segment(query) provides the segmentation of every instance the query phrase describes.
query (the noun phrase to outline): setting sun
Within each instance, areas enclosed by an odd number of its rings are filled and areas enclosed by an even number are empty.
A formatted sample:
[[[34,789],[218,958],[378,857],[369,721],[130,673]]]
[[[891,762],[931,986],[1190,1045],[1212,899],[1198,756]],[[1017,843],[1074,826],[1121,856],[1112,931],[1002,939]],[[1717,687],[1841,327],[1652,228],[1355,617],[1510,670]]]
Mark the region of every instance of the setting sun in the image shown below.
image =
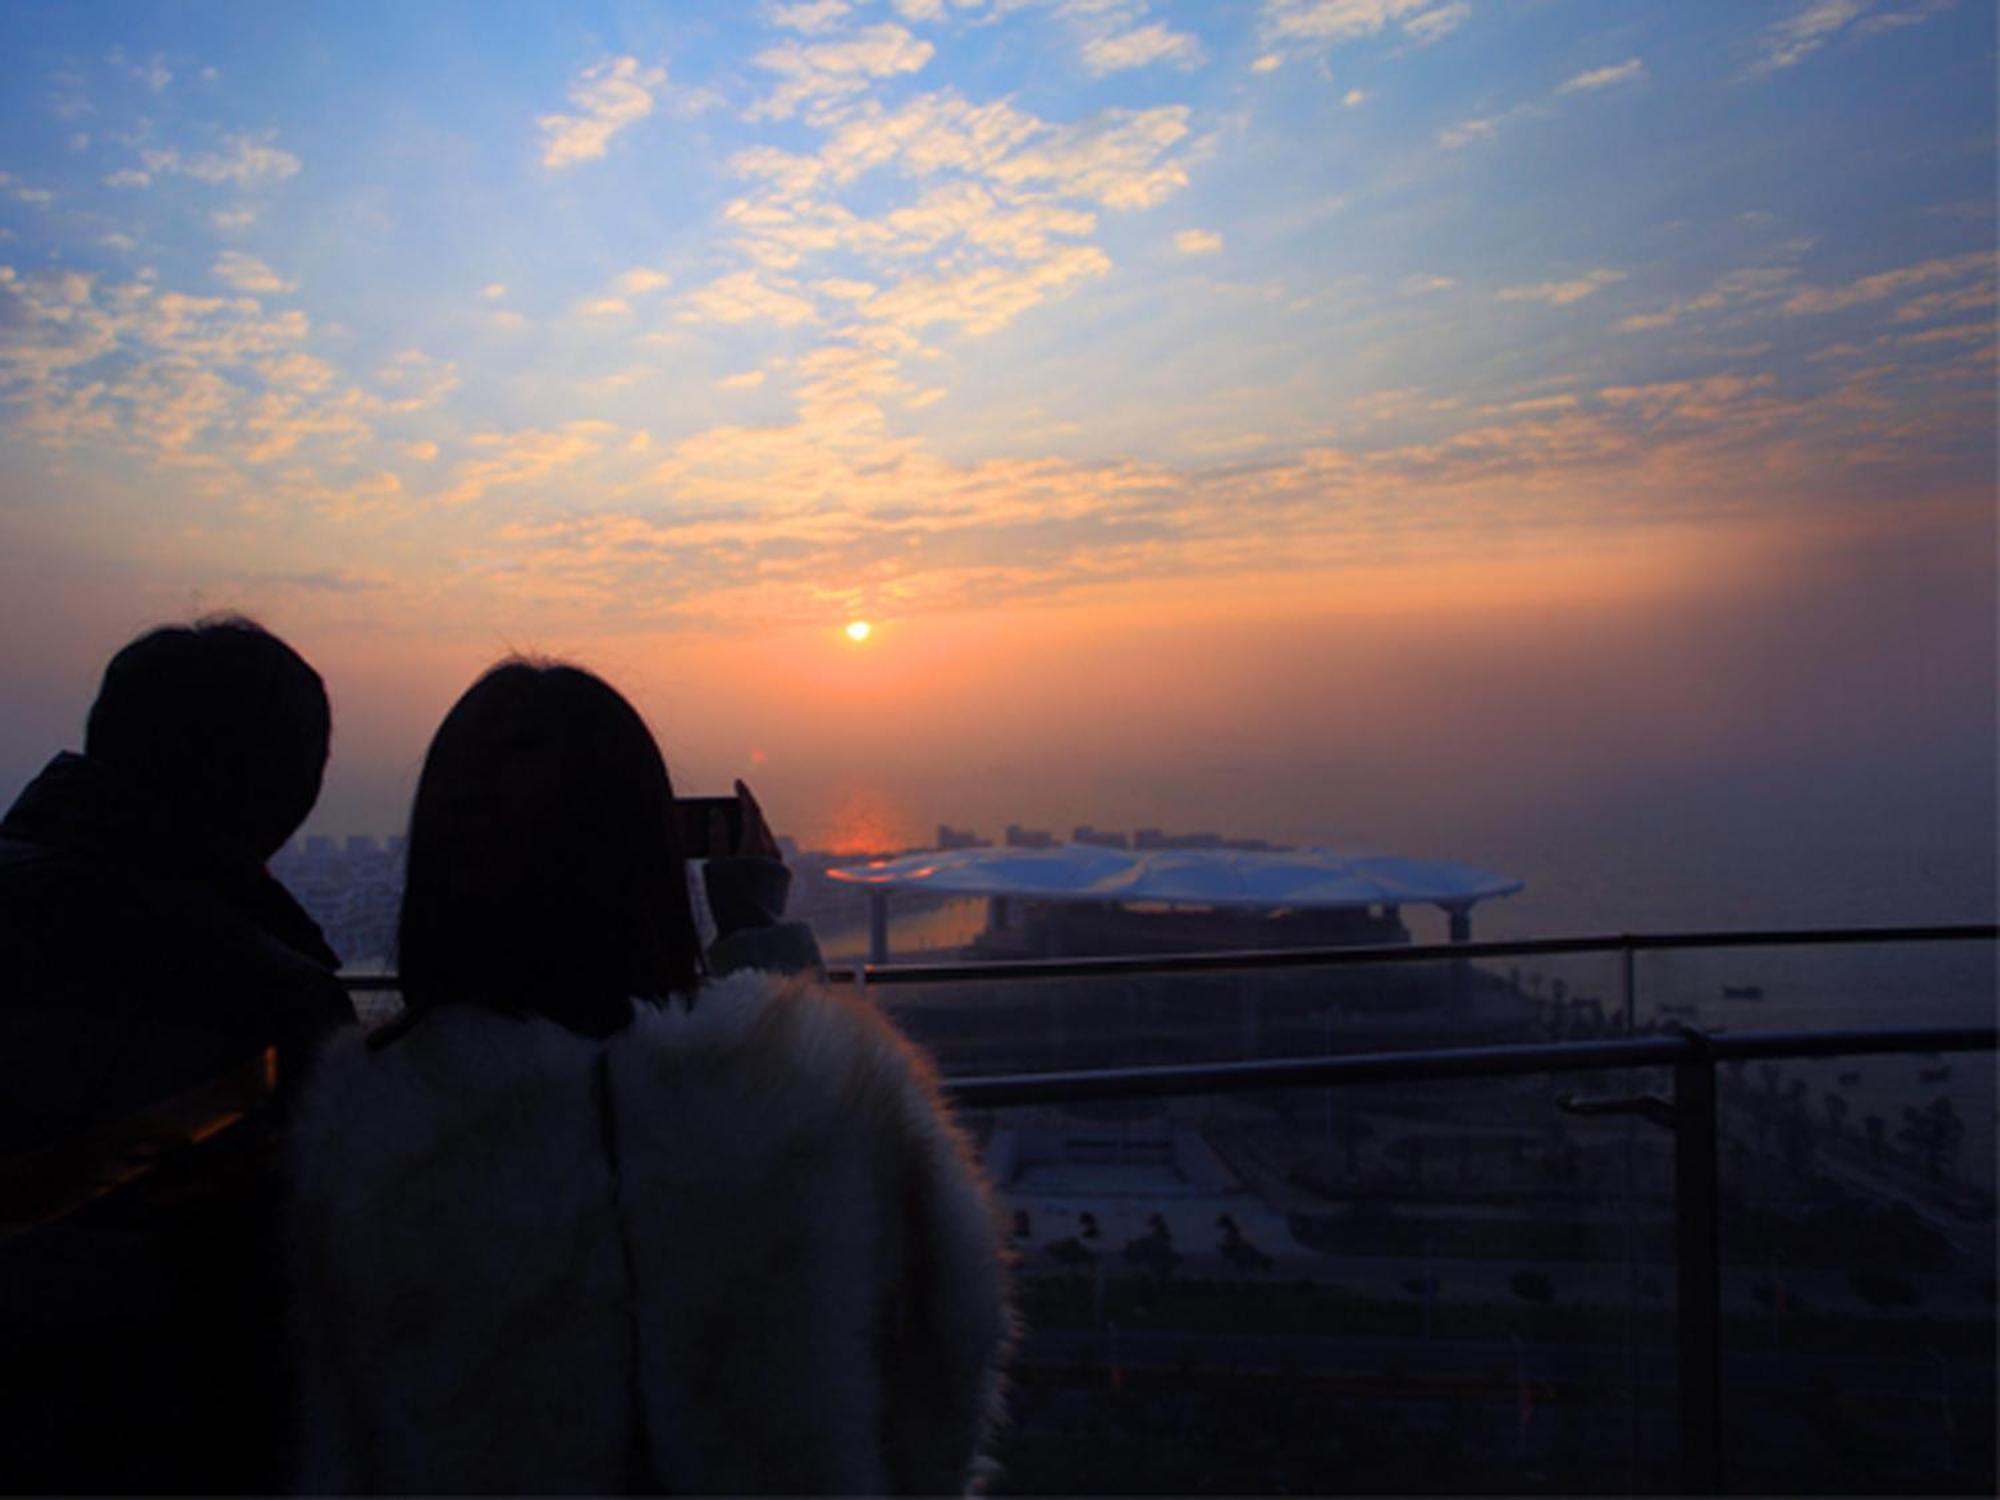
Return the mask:
[[[872,633],[872,627],[869,622],[862,620],[856,620],[848,624],[845,628],[845,635],[853,642],[859,643],[867,641]]]

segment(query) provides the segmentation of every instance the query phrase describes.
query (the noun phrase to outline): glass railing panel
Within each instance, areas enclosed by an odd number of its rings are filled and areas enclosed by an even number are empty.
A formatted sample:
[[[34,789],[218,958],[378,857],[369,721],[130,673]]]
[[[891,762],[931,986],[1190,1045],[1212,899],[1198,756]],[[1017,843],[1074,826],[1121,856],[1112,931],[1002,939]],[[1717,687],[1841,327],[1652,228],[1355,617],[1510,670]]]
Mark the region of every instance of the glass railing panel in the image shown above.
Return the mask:
[[[1451,960],[1214,972],[1105,974],[996,981],[970,978],[915,984],[875,984],[866,993],[938,1057],[950,1075],[1156,1066],[1592,1038],[1622,1033],[1622,1022],[1611,999],[1619,969],[1614,955],[1557,955],[1528,970],[1510,963]]]
[[[1733,1490],[1746,1493],[1995,1493],[1995,1108],[1993,1056],[1971,1053],[1939,1057],[1906,1054],[1724,1065],[1719,1078],[1723,1277],[1724,1471]]]
[[[1014,1371],[1013,1420],[1002,1445],[1001,1493],[1406,1493],[1670,1491],[1677,1487],[1671,1172],[1664,1134],[1621,1118],[1575,1118],[1554,1105],[1560,1086],[1621,1095],[1661,1088],[1658,1078],[1627,1071],[1553,1084],[1545,1077],[1014,1108],[969,1114],[1013,1228],[1026,1339]]]
[[[1992,1023],[1996,991],[1996,945],[1990,941],[1832,943],[1800,946],[1703,948],[1640,952],[1634,959],[1639,1024],[1680,1020],[1706,1028],[1740,1031],[1823,1030]]]

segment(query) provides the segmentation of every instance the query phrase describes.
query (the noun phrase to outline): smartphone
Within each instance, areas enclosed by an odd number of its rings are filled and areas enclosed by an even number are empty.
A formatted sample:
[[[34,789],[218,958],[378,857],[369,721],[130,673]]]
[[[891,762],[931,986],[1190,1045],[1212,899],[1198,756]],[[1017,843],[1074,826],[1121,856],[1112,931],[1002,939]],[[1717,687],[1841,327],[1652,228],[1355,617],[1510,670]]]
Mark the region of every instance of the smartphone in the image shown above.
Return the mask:
[[[712,796],[708,797],[678,797],[675,802],[684,857],[691,860],[704,859],[732,853],[742,845],[742,804],[736,796]],[[715,837],[722,839],[719,847],[710,847]]]

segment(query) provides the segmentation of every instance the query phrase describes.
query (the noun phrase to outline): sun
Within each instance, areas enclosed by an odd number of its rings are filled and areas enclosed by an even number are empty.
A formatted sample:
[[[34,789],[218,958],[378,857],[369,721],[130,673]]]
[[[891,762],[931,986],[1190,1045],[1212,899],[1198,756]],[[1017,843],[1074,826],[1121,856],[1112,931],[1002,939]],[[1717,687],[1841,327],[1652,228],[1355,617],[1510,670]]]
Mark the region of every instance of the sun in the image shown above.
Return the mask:
[[[866,620],[855,620],[846,625],[844,632],[848,639],[856,643],[865,642],[871,636],[873,626]]]

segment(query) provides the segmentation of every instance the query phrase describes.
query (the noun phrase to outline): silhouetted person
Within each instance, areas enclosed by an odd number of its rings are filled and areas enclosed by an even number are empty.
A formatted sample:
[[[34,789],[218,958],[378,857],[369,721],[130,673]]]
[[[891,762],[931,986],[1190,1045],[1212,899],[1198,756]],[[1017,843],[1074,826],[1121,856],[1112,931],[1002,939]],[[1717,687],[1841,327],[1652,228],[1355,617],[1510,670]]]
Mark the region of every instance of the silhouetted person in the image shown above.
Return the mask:
[[[275,1105],[256,1104],[270,1049],[282,1093],[321,1036],[354,1018],[331,952],[311,919],[264,868],[316,801],[328,751],[330,715],[321,679],[290,647],[247,619],[216,617],[148,632],[113,657],[87,721],[83,754],[58,754],[0,820],[0,1207],[8,1233],[0,1245],[0,1485],[8,1489],[151,1492],[267,1488],[282,1482],[284,1396],[275,1205]],[[218,1083],[253,1106],[246,1120],[166,1159],[132,1185],[93,1200],[90,1193],[136,1114],[214,1091]],[[211,1105],[186,1117],[221,1121]]]
[[[408,1017],[392,1029],[330,1047],[304,1088],[289,1145],[306,1492],[786,1494],[962,1492],[992,1423],[1007,1325],[1001,1227],[964,1139],[941,1105],[927,1063],[868,1002],[783,969],[817,964],[816,947],[774,921],[782,903],[707,886],[722,938],[702,952],[667,768],[642,718],[606,683],[572,666],[510,661],[481,678],[448,714],[427,754],[411,817],[398,957]],[[784,876],[763,817],[739,784],[742,835],[716,864],[753,864]]]

